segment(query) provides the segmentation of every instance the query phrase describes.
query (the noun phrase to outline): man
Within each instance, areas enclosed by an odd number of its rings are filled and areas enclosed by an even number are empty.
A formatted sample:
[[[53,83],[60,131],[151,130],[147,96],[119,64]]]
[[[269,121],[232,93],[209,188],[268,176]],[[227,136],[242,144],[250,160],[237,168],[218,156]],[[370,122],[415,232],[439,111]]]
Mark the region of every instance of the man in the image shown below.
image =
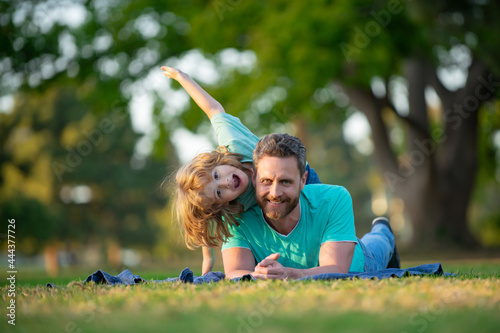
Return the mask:
[[[252,175],[258,205],[242,214],[240,225],[231,229],[232,236],[221,246],[225,272],[228,278],[233,278],[248,274],[260,279],[293,279],[323,273],[340,273],[370,271],[399,266],[399,260],[391,228],[387,220],[381,217],[373,222],[372,231],[360,240],[356,237],[351,197],[344,187],[329,185],[304,185],[307,177],[306,164],[306,149],[298,138],[285,134],[271,134],[264,137],[258,142],[253,155],[254,167]]]

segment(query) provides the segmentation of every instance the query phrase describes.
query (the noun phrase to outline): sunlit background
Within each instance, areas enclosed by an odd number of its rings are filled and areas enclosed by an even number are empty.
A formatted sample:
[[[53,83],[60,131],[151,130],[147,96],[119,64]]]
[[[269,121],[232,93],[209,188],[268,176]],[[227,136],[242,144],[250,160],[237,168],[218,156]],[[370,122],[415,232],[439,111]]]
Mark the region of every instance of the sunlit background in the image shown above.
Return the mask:
[[[404,64],[411,56],[424,58],[434,71],[440,87],[460,102],[474,63],[480,61],[485,69],[480,75],[499,77],[498,63],[491,51],[497,48],[498,33],[479,30],[477,20],[490,25],[488,12],[499,8],[488,1],[472,2],[472,15],[467,6],[433,9],[401,1],[402,12],[393,13],[392,21],[369,36],[370,42],[353,54],[354,65],[339,46],[344,42],[356,47],[356,27],[367,27],[389,5],[366,3],[372,11],[337,2],[326,8],[289,1],[283,14],[274,4],[265,9],[251,3],[195,1],[190,5],[174,1],[75,1],[53,0],[2,2],[0,6],[1,49],[0,56],[0,107],[2,158],[0,192],[2,221],[15,218],[19,227],[16,246],[19,264],[45,268],[55,276],[61,267],[132,266],[151,263],[179,263],[192,257],[201,260],[201,251],[186,251],[177,223],[171,219],[169,178],[181,164],[186,163],[199,153],[216,148],[216,139],[208,121],[180,86],[162,75],[161,64],[182,69],[217,98],[229,113],[237,115],[258,137],[271,132],[289,132],[302,138],[308,149],[308,160],[324,183],[346,186],[353,198],[358,236],[368,231],[374,216],[388,215],[400,246],[411,254],[415,254],[414,231],[423,227],[413,222],[407,207],[410,196],[405,198],[387,184],[387,177],[376,160],[376,144],[369,119],[350,94],[351,87],[362,87],[364,92],[394,107],[392,112],[385,107],[381,112],[389,141],[400,166],[409,163],[411,137],[405,118],[411,118],[410,83]],[[489,100],[483,100],[477,120],[477,175],[466,218],[468,228],[479,249],[500,247],[500,108],[496,89]],[[440,128],[448,111],[433,85],[426,81],[422,96],[430,129]],[[300,29],[291,26],[275,27],[272,22],[293,22],[292,17],[305,5],[303,36]],[[425,157],[438,165],[445,154],[444,147]],[[286,30],[297,35],[297,41],[283,42]],[[438,244],[447,230],[435,229]],[[421,10],[431,10],[429,19],[422,19]],[[423,54],[415,54],[415,48],[429,46]],[[444,36],[428,37],[442,27]],[[468,244],[458,242],[457,248],[470,249]],[[401,43],[415,37],[414,46]],[[328,26],[334,33],[321,35]],[[398,35],[397,22],[405,33]],[[422,193],[415,182],[415,195]],[[331,11],[332,19],[321,13]]]

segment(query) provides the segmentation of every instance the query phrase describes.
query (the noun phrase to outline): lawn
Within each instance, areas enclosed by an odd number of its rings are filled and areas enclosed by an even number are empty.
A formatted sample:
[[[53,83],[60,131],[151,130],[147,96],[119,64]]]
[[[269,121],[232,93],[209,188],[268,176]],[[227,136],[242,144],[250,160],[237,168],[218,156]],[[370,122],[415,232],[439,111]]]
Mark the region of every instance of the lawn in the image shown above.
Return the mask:
[[[35,286],[30,281],[19,281],[16,293],[16,326],[8,325],[6,316],[0,324],[1,332],[199,332],[398,332],[498,332],[500,324],[500,259],[443,262],[444,271],[460,274],[454,277],[416,277],[382,280],[324,281],[304,282],[294,281],[222,282],[204,285],[196,285],[177,283],[154,283],[131,286],[82,285],[75,283],[53,290],[47,289],[42,285]],[[7,287],[3,286],[1,307],[6,314],[9,299]],[[160,276],[158,272],[143,273],[131,270],[145,278],[167,278],[175,275]],[[418,262],[406,262],[403,267],[415,266]],[[86,277],[78,276],[77,281]],[[120,273],[109,271],[112,275]]]

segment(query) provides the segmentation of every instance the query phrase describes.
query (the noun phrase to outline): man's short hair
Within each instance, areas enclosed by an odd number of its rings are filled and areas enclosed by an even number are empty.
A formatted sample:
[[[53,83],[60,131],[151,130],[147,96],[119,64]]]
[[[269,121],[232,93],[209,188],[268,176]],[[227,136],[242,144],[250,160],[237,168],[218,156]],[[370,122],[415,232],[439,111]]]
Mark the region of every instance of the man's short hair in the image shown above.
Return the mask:
[[[297,137],[286,134],[273,133],[265,136],[259,140],[253,153],[253,160],[255,169],[257,169],[259,162],[263,156],[281,157],[285,158],[288,157],[296,157],[301,178],[304,174],[306,169],[306,149],[301,140]]]

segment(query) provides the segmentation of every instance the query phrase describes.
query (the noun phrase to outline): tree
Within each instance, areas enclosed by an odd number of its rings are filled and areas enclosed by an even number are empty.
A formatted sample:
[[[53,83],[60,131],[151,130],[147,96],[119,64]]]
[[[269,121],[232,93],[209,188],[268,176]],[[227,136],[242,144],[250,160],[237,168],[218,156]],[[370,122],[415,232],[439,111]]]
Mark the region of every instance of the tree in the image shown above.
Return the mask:
[[[72,3],[59,0],[20,1],[0,2],[0,95],[36,90],[43,94],[54,85],[69,85],[78,91],[78,99],[95,115],[103,115],[111,109],[125,109],[139,89],[157,96],[153,109],[157,126],[153,156],[165,159],[173,153],[169,139],[174,130],[182,126],[194,131],[203,128],[204,117],[194,104],[179,112],[170,112],[162,91],[146,84],[154,79],[153,70],[162,64],[175,61],[193,50],[212,61],[222,74],[208,90],[232,113],[241,116],[246,124],[258,134],[264,134],[290,122],[341,123],[357,109],[365,114],[370,123],[375,158],[389,189],[402,198],[414,226],[414,244],[431,245],[439,241],[456,241],[468,244],[474,243],[467,226],[466,212],[474,185],[477,168],[478,124],[487,119],[498,118],[498,107],[490,102],[498,96],[497,81],[500,71],[496,58],[498,22],[499,5],[493,1],[391,1],[346,0],[309,2],[297,1],[237,1],[233,0],[145,1],[85,2],[76,5],[85,13],[85,21],[68,22],[47,13]],[[257,55],[255,62],[243,69],[224,68],[224,57],[234,62],[235,54]],[[480,138],[481,152],[493,151],[491,140],[485,139],[498,128],[498,123]],[[397,143],[390,137],[395,128],[404,129],[404,139]],[[450,85],[450,73],[464,78],[461,85]],[[439,96],[440,106],[433,105],[427,100],[434,94]]]
[[[36,246],[24,254],[32,254],[50,242],[104,243],[109,242],[151,252],[157,242],[164,242],[156,216],[164,208],[167,197],[161,187],[162,179],[179,163],[168,137],[168,128],[163,128],[159,136],[166,141],[158,145],[145,157],[137,148],[137,142],[144,135],[134,131],[127,107],[134,95],[129,90],[142,88],[152,66],[160,65],[160,60],[177,53],[175,45],[181,47],[181,41],[176,41],[186,27],[184,20],[167,10],[156,12],[152,7],[163,8],[164,2],[155,1],[136,3],[121,1],[114,3],[47,1],[0,1],[0,97],[12,96],[14,106],[8,113],[0,113],[0,189],[1,215],[19,214],[19,226],[25,231],[24,236],[36,241]],[[153,105],[154,113],[160,114],[160,105]]]
[[[165,174],[164,161],[151,158],[140,160],[134,154],[135,144],[139,135],[133,132],[129,116],[119,111],[95,116],[74,95],[74,89],[52,87],[43,94],[31,93],[21,94],[26,97],[18,102],[14,110],[6,115],[0,115],[2,122],[2,166],[0,180],[0,199],[2,203],[2,218],[18,218],[20,241],[29,241],[37,246],[21,246],[20,250],[32,248],[24,254],[32,254],[50,242],[57,241],[68,243],[77,242],[85,244],[91,241],[104,243],[115,242],[122,246],[151,251],[156,243],[159,229],[156,220],[151,216],[164,205],[165,195],[158,187]]]
[[[444,243],[476,244],[467,227],[467,213],[478,167],[478,125],[481,113],[499,113],[498,107],[488,102],[498,97],[500,67],[494,57],[500,37],[492,31],[499,31],[500,25],[497,19],[500,9],[498,2],[444,1],[325,1],[318,3],[295,1],[275,1],[271,3],[236,1],[221,2],[226,6],[213,6],[191,20],[193,42],[207,52],[214,53],[223,48],[251,49],[256,53],[258,66],[252,74],[256,79],[233,79],[231,93],[238,91],[239,101],[230,100],[240,108],[243,100],[251,105],[251,98],[269,87],[280,87],[286,90],[286,97],[273,106],[282,111],[282,118],[290,119],[299,115],[324,120],[332,113],[345,115],[346,109],[332,103],[311,103],[316,91],[333,84],[340,86],[352,105],[365,114],[370,124],[375,158],[389,188],[403,200],[414,227],[413,243],[424,247]],[[405,129],[405,147],[395,145],[390,138],[390,125],[386,121],[391,113],[397,116],[400,126]],[[432,108],[427,99],[433,91],[439,97],[440,107]],[[277,118],[274,112],[263,112],[259,120],[264,123]],[[464,78],[458,86],[449,79],[449,72]]]

